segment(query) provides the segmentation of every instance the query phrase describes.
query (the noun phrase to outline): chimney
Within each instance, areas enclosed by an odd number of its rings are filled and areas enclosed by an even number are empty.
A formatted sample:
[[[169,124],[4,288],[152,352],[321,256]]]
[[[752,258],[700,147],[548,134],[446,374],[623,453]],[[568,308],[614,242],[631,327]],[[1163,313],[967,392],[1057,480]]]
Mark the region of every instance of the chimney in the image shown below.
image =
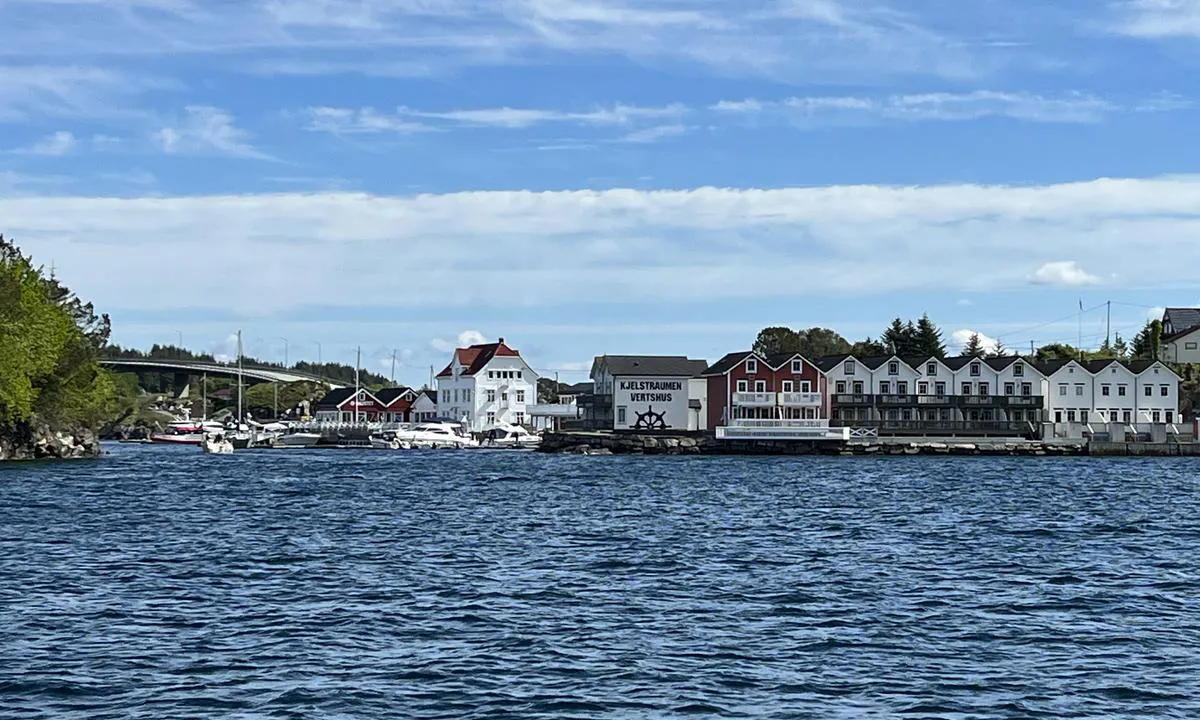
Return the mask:
[[[503,337],[499,337],[498,339],[498,343],[501,344],[503,344],[505,340],[504,339]]]

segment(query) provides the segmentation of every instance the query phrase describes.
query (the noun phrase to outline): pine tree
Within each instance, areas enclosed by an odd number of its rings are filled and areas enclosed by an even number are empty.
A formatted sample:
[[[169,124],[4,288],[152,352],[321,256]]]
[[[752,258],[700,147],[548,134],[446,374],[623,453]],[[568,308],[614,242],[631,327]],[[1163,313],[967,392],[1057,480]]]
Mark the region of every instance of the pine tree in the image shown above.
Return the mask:
[[[973,332],[963,350],[963,355],[968,357],[981,358],[985,356],[985,353],[980,335]]]
[[[1007,349],[1003,345],[1001,341],[997,340],[995,346],[993,350],[990,354],[990,357],[1002,357],[1006,355]]]
[[[1112,348],[1115,357],[1119,359],[1126,359],[1129,353],[1129,348],[1127,343],[1119,333],[1116,333],[1114,342]]]
[[[880,342],[885,349],[885,352],[898,355],[903,354],[903,348],[907,345],[906,334],[906,329],[903,321],[897,316],[885,331],[881,337]]]
[[[944,344],[941,330],[931,321],[926,313],[921,316],[916,325],[916,344],[915,353],[924,357],[934,356],[940,359],[946,359],[946,348]]]

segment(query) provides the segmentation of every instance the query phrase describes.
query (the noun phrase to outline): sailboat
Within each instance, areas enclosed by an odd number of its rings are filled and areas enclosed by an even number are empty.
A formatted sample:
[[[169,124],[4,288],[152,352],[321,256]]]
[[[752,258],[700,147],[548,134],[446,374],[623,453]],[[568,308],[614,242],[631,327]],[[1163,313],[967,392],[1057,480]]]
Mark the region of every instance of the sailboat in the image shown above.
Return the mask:
[[[243,357],[242,330],[237,330],[237,412],[234,420],[235,424],[233,430],[226,436],[235,449],[244,449],[250,446],[252,438],[249,427],[244,423],[243,394]]]

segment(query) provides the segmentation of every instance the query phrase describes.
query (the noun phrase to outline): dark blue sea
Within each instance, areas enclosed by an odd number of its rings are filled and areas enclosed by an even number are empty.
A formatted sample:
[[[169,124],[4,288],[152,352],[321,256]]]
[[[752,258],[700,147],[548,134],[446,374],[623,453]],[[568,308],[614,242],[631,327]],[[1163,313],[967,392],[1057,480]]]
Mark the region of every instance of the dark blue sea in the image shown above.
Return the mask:
[[[101,461],[0,467],[0,717],[5,718],[890,718],[1200,718],[1200,462],[1193,459],[771,458],[572,457],[508,451],[262,451],[210,457],[193,448],[113,446]]]

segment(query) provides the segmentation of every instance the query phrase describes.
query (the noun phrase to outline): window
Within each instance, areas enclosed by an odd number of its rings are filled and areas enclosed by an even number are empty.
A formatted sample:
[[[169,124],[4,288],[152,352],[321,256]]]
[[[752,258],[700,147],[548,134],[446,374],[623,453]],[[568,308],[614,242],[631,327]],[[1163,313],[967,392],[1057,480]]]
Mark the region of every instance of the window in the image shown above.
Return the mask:
[[[906,408],[901,410],[901,419],[905,421],[912,421],[912,412],[910,408]]]
[[[917,385],[917,391],[919,395],[927,395],[929,386],[927,382],[919,382]]]
[[[486,420],[489,425],[495,424],[495,412],[488,412],[486,415]]]
[[[740,393],[744,393],[748,391],[748,381],[743,379],[737,381],[736,391]]]
[[[1123,397],[1127,396],[1127,384],[1118,384],[1118,396]]]
[[[937,382],[935,385],[935,393],[939,396],[946,396],[946,382]]]
[[[1068,388],[1067,384],[1059,384],[1059,396],[1067,396],[1067,388]]]
[[[1028,397],[1032,395],[1032,384],[1027,382],[1021,384],[1021,390],[1022,396]]]
[[[755,381],[755,393],[762,393],[766,392],[766,381],[761,379]]]
[[[1166,414],[1166,423],[1173,424],[1174,420],[1174,416],[1173,411],[1167,409]]]
[[[1055,423],[1059,423],[1063,422],[1063,415],[1062,411],[1055,411]]]
[[[981,382],[979,385],[979,396],[989,396],[990,392],[989,384]]]
[[[1067,410],[1067,421],[1073,423],[1076,421],[1076,414],[1075,410]]]
[[[523,371],[519,370],[516,373],[516,377],[519,379],[523,379]],[[519,417],[524,417],[520,414],[518,414]]]
[[[908,395],[908,383],[905,381],[897,381],[897,395]]]
[[[847,385],[845,381],[837,381],[835,386],[835,390],[837,394],[845,394]]]
[[[1152,397],[1153,393],[1153,386],[1147,384],[1144,389],[1144,395],[1147,397]]]
[[[937,362],[931,362],[926,365],[925,372],[927,376],[937,376]]]
[[[617,423],[622,425],[626,424],[626,407],[621,406],[617,408]]]
[[[879,386],[881,394],[886,395],[890,394],[891,388],[891,383],[888,381],[881,381]]]
[[[456,387],[453,391],[453,394],[454,402],[458,402],[459,400],[459,391]]]
[[[1184,344],[1186,350],[1194,350],[1198,349],[1198,342],[1188,342]],[[1170,420],[1167,421],[1170,422]]]
[[[803,361],[799,359],[793,359],[791,363],[791,370],[793,374],[801,374],[803,371]]]
[[[864,383],[861,381],[855,381],[853,384],[853,393],[860,395],[864,393]]]
[[[1165,397],[1169,396],[1169,385],[1160,385],[1160,396]]]
[[[808,393],[812,391],[811,381],[805,380],[801,380],[800,383],[800,392],[804,393]]]
[[[525,425],[525,414],[521,412],[517,412],[514,417],[516,425]]]
[[[1152,412],[1152,423],[1159,423],[1161,419],[1160,411],[1156,410]]]
[[[961,395],[971,395],[971,382],[962,382],[961,385]]]
[[[888,373],[891,375],[895,375],[899,374],[899,363],[894,361],[888,363]]]
[[[854,360],[848,360],[842,364],[842,373],[845,375],[854,375]]]
[[[516,391],[516,403],[525,403],[525,391]]]
[[[1004,384],[1004,396],[1011,396],[1015,395],[1015,384],[1010,382]]]
[[[490,389],[486,391],[486,401],[489,403],[495,402],[496,398],[496,391]]]
[[[794,383],[790,380],[783,380],[782,383],[782,392],[789,393],[793,392]]]
[[[1075,384],[1075,396],[1084,396],[1084,384]]]
[[[1122,421],[1127,424],[1131,422],[1131,411],[1125,410],[1122,414]]]
[[[974,377],[980,376],[981,372],[981,365],[978,363],[973,363],[970,367],[970,375]]]
[[[506,392],[502,392],[500,398],[501,396],[501,402],[506,403],[508,402],[508,393]]]
[[[757,360],[753,358],[746,360],[746,372],[752,374],[757,373]]]
[[[1014,377],[1024,377],[1024,366],[1020,363],[1016,363],[1013,367],[1013,373]]]
[[[1107,397],[1111,395],[1111,387],[1107,384],[1103,384],[1101,388],[1101,395]]]

